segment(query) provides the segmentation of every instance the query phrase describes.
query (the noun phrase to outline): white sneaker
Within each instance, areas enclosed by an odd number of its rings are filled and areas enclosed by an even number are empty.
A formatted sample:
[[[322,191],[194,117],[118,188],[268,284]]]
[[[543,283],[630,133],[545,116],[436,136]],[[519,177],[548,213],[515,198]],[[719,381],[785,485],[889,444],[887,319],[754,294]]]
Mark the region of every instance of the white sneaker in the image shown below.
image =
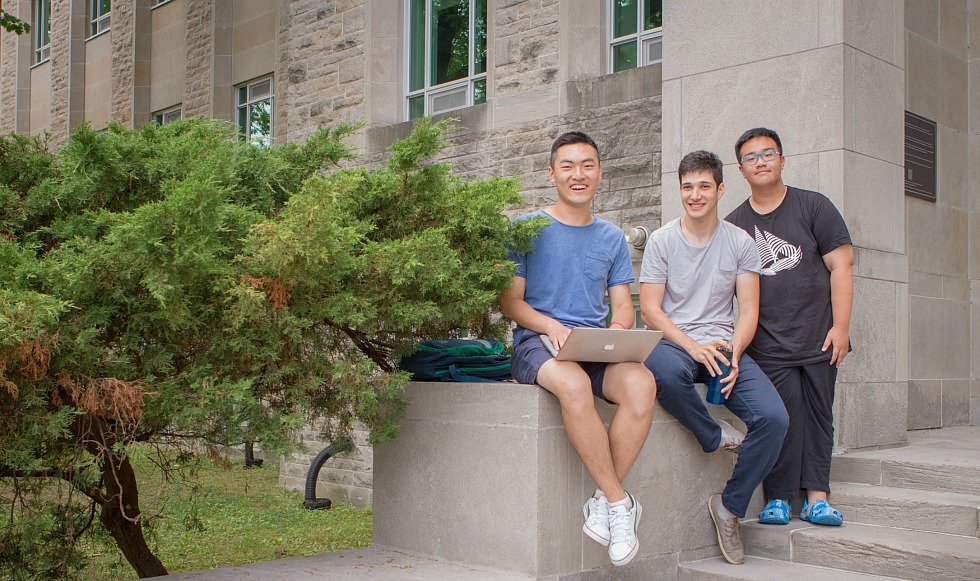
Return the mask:
[[[605,497],[597,498],[593,496],[588,499],[583,507],[583,512],[585,519],[583,526],[583,532],[597,542],[604,546],[608,546],[610,542],[609,515],[607,502]]]
[[[628,564],[634,557],[638,550],[637,530],[642,511],[641,504],[627,491],[628,496],[632,502],[632,507],[621,506],[609,507],[609,519],[610,541],[608,548],[608,553],[613,565],[620,566]]]

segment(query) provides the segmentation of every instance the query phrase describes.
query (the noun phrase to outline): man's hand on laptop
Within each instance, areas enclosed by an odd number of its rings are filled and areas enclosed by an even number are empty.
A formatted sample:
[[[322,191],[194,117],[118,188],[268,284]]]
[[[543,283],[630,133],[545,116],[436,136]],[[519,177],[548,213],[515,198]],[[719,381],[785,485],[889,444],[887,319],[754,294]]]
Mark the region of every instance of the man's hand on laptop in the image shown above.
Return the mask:
[[[546,333],[551,341],[556,350],[560,350],[571,331],[571,329],[566,327],[557,321],[551,322],[546,329]]]

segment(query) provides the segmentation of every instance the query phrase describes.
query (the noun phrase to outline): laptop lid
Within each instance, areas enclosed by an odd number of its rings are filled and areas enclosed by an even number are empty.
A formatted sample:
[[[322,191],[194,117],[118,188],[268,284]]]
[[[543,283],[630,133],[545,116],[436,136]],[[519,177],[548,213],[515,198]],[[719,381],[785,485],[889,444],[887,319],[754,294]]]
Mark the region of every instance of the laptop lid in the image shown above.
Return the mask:
[[[646,359],[663,336],[663,332],[651,330],[595,328],[579,327],[573,329],[556,356],[556,360],[569,361],[598,362],[642,362]]]

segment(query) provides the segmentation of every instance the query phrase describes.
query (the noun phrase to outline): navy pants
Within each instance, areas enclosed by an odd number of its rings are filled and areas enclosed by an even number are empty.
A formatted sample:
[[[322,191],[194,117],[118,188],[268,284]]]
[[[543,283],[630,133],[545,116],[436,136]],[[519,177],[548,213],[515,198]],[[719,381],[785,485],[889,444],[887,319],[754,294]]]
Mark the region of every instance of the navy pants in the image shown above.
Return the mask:
[[[777,460],[789,422],[788,416],[782,400],[768,378],[749,356],[742,354],[739,360],[739,374],[735,386],[724,405],[746,424],[748,431],[739,451],[735,467],[722,495],[723,504],[732,513],[740,518],[744,517],[755,488],[761,483]],[[662,340],[644,363],[655,375],[658,389],[657,398],[662,407],[692,432],[705,452],[715,452],[721,441],[722,431],[716,420],[710,416],[703,398],[694,387],[694,383],[707,383],[710,378],[707,368],[692,358],[684,349],[669,341]]]

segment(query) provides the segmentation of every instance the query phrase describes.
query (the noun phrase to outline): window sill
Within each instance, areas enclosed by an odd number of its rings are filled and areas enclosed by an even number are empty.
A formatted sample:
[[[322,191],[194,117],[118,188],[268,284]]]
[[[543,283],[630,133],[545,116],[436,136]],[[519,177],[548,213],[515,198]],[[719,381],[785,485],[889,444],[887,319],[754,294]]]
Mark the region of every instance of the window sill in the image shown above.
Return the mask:
[[[33,70],[35,68],[39,67],[50,62],[50,57],[48,57],[34,64],[29,67]]]
[[[85,39],[86,43],[97,38],[107,34],[107,33],[111,32],[111,27],[100,32]]]

